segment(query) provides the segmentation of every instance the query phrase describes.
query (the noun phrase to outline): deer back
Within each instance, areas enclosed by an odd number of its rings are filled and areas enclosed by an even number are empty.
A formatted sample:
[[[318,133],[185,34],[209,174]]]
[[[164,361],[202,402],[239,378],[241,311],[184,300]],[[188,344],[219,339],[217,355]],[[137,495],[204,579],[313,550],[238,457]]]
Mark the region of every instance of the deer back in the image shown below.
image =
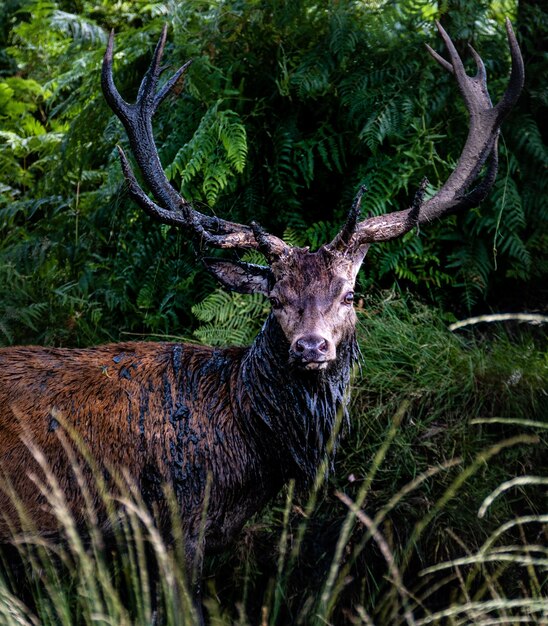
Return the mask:
[[[33,477],[43,480],[43,472],[28,446],[44,455],[75,515],[84,514],[84,503],[61,433],[66,432],[76,445],[81,444],[104,473],[127,470],[135,480],[147,504],[162,503],[164,484],[171,484],[184,513],[183,521],[191,529],[200,515],[208,472],[216,475],[215,489],[249,490],[247,463],[257,464],[250,441],[245,422],[232,409],[232,395],[237,386],[238,366],[245,351],[240,349],[219,350],[187,344],[143,343],[114,344],[88,349],[62,349],[30,347],[0,349],[0,464],[2,473],[29,509],[39,529],[50,530],[57,524],[48,512]],[[8,493],[0,490],[0,511],[14,513]],[[95,479],[89,475],[91,486]]]

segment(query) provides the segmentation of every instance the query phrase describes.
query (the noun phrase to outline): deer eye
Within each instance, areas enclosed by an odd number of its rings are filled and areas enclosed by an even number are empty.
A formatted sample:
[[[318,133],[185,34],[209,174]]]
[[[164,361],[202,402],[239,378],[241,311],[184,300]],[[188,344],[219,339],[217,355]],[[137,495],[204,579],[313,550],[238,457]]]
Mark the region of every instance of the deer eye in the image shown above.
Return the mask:
[[[353,303],[354,297],[354,292],[351,291],[346,293],[343,299],[343,304],[350,305]]]
[[[280,309],[281,307],[281,303],[278,298],[274,297],[270,297],[269,300],[271,305],[273,309]]]

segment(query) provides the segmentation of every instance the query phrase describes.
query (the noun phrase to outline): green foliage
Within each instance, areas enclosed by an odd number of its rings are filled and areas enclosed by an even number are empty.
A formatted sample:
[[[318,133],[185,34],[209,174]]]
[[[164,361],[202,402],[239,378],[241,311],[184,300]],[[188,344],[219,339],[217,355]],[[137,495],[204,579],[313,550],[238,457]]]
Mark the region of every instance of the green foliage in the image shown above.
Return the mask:
[[[232,345],[246,346],[250,344],[260,329],[268,312],[269,307],[264,297],[260,294],[246,295],[231,293],[218,289],[201,302],[192,307],[192,312],[201,324],[194,334],[199,341],[211,345],[221,346]]]
[[[99,85],[99,68],[108,29],[117,30],[114,70],[121,93],[131,102],[164,20],[170,25],[165,62],[174,67],[193,57],[182,94],[168,99],[156,114],[155,133],[162,161],[174,185],[196,203],[207,202],[221,216],[247,223],[253,219],[292,242],[317,247],[333,236],[343,221],[359,183],[368,185],[363,211],[378,214],[407,206],[423,177],[429,177],[431,194],[444,182],[458,159],[465,137],[465,117],[453,79],[423,53],[423,42],[435,43],[432,18],[442,18],[460,49],[471,40],[486,60],[494,98],[504,88],[509,63],[502,23],[504,14],[513,15],[528,62],[526,92],[504,128],[499,179],[484,205],[460,217],[427,226],[419,238],[409,235],[400,241],[372,247],[360,286],[408,287],[433,300],[469,309],[489,296],[493,307],[512,290],[537,304],[546,269],[546,235],[547,153],[541,124],[546,108],[546,62],[535,43],[546,35],[546,15],[539,7],[489,2],[434,5],[421,0],[366,4],[352,0],[316,5],[308,1],[245,3],[223,0],[176,3],[78,3],[33,0],[5,4],[2,9],[4,70],[0,83],[0,202],[0,262],[25,278],[25,290],[18,293],[17,282],[8,282],[4,305],[11,310],[46,301],[45,292],[71,293],[71,299],[60,298],[35,329],[22,326],[8,341],[85,342],[126,332],[188,334],[191,307],[213,290],[211,281],[196,280],[192,260],[176,236],[151,225],[120,192],[122,181],[114,145],[128,143],[122,128],[104,104]],[[173,273],[159,272],[155,281],[153,268],[161,265]],[[45,326],[71,328],[61,333],[46,330]],[[28,257],[43,265],[30,269]]]
[[[221,102],[217,102],[204,115],[191,140],[178,151],[170,166],[165,170],[168,178],[173,179],[176,175],[180,175],[182,190],[187,189],[192,180],[199,175],[203,178],[202,189],[203,196],[210,206],[214,205],[219,195],[228,185],[229,179],[236,173],[242,173],[246,162],[247,150],[246,131],[237,113],[229,110],[218,110]]]
[[[20,275],[14,267],[10,265],[0,266],[0,342],[9,344],[13,342],[17,334],[16,327],[24,327],[32,332],[36,330],[39,319],[47,314],[48,307],[46,302],[33,301],[26,292],[24,277]],[[10,291],[14,291],[20,296],[20,302],[11,300],[8,296]]]
[[[32,188],[37,178],[39,178],[52,162],[55,152],[59,150],[62,137],[62,128],[55,124],[45,124],[44,102],[52,93],[34,80],[15,76],[0,81],[0,119],[2,123],[0,134],[2,145],[0,152],[0,172],[2,179],[0,207],[6,202],[16,199],[24,189]]]

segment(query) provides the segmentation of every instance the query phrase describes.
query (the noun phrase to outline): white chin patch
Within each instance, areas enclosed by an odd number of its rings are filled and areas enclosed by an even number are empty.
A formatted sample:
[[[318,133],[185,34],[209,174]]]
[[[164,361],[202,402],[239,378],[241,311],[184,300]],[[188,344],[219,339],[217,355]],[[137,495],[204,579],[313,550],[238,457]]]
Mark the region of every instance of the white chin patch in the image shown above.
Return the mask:
[[[328,365],[328,361],[324,361],[322,362],[312,362],[305,364],[305,368],[309,370],[319,370],[326,369]]]

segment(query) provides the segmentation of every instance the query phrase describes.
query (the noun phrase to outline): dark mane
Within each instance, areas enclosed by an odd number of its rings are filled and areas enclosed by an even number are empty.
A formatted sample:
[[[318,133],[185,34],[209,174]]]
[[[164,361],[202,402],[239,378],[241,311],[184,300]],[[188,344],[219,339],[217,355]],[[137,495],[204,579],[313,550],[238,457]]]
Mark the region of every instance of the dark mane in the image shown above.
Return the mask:
[[[309,372],[295,366],[288,359],[289,345],[275,317],[271,314],[266,321],[262,330],[242,361],[240,373],[239,402],[243,413],[248,415],[249,428],[257,430],[256,435],[268,444],[268,455],[275,460],[281,471],[283,479],[294,478],[308,483],[314,479],[319,465],[325,456],[333,433],[339,429],[341,423],[348,424],[349,383],[352,370],[359,357],[359,350],[354,331],[339,344],[337,360],[327,369]]]

